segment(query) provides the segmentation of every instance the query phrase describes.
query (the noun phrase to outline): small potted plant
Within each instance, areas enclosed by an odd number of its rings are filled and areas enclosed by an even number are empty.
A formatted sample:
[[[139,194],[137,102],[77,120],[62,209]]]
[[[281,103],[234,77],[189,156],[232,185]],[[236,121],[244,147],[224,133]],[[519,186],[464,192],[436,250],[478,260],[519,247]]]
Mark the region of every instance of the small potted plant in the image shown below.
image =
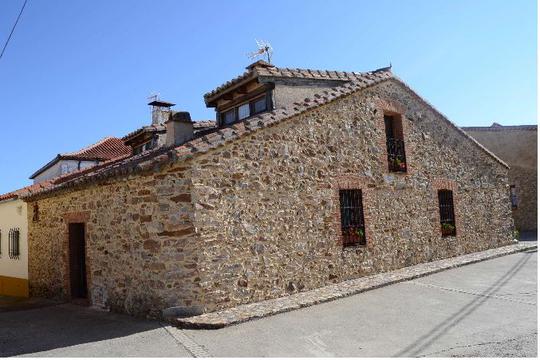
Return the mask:
[[[359,243],[363,243],[365,234],[364,235],[364,230],[361,228],[356,228],[352,227],[348,229],[347,236],[350,243],[358,244]]]
[[[442,234],[444,236],[455,235],[455,226],[449,223],[443,223],[441,224]]]

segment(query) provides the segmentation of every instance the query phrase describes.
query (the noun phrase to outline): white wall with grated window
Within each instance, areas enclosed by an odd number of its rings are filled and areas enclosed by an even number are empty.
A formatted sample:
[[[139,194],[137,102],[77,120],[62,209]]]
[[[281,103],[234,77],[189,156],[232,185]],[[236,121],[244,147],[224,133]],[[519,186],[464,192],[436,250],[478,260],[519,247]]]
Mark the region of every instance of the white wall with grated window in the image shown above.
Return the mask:
[[[28,279],[28,249],[27,236],[28,232],[27,205],[24,201],[17,199],[10,199],[5,201],[0,201],[0,223],[1,239],[0,272],[0,276],[13,277],[13,278]],[[11,259],[9,255],[9,235],[10,229],[19,228],[19,248],[20,254],[18,258]]]

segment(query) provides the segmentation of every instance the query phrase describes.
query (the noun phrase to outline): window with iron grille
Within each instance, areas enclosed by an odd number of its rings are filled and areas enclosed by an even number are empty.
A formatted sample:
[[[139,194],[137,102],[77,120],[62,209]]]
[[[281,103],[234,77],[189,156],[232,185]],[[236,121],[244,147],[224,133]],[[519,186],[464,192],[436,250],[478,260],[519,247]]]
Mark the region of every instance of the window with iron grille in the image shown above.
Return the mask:
[[[510,187],[511,201],[512,209],[517,209],[518,207],[518,199],[515,185],[511,185]]]
[[[343,247],[361,245],[366,245],[366,241],[363,210],[362,191],[358,189],[343,189],[339,191],[340,204],[341,224]]]
[[[448,236],[456,236],[456,228],[454,211],[453,194],[452,190],[438,190],[439,209],[440,215],[441,233],[443,237]]]
[[[12,259],[18,259],[20,255],[20,232],[18,228],[13,228],[9,230],[8,249],[9,257]]]
[[[384,118],[386,139],[388,166],[390,172],[407,172],[407,165],[405,153],[405,149],[402,124],[400,116],[385,115]]]

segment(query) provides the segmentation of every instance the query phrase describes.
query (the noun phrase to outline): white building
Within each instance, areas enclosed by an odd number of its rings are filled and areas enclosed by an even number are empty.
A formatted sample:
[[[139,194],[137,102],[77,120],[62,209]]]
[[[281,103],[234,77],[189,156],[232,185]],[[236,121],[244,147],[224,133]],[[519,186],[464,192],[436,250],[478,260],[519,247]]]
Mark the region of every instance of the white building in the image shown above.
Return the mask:
[[[28,234],[27,204],[18,198],[17,192],[13,192],[0,196],[0,295],[4,295],[22,297],[28,297],[29,293],[28,284]]]

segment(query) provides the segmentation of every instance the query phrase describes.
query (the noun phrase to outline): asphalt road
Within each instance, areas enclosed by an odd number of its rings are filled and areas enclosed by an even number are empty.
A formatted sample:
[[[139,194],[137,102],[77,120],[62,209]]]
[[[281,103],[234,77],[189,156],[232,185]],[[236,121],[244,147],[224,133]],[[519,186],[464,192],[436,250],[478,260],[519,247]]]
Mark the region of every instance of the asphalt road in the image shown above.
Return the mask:
[[[535,357],[537,353],[537,253],[533,251],[507,256],[443,272],[411,281],[393,285],[346,298],[218,330],[180,330],[152,321],[147,321],[71,305],[49,306],[31,310],[0,312],[0,356],[24,355],[29,356],[105,356],[109,357],[132,356],[173,356],[177,357],[200,356],[270,356],[274,357],[291,356],[359,356],[451,357],[455,356],[486,357]]]

